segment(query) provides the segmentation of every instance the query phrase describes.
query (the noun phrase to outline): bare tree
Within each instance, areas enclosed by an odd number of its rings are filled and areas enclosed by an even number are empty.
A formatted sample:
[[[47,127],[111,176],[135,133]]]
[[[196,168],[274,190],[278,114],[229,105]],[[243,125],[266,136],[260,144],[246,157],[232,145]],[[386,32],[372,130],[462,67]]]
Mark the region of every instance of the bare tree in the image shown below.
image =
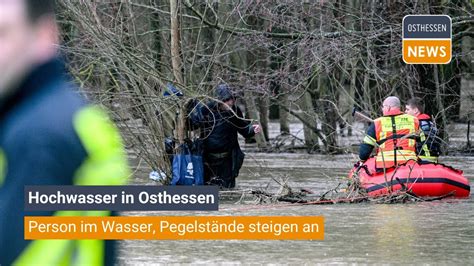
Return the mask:
[[[351,106],[357,106],[373,116],[380,115],[379,104],[388,94],[403,97],[422,96],[442,129],[446,128],[449,120],[459,118],[461,79],[472,79],[472,45],[473,9],[470,1],[434,1],[430,2],[408,1],[363,1],[347,0],[325,1],[277,1],[273,0],[251,1],[145,0],[90,2],[86,1],[60,0],[65,54],[70,62],[69,67],[87,95],[110,108],[124,128],[123,132],[134,151],[154,168],[170,172],[163,142],[165,137],[175,136],[181,142],[186,136],[185,123],[186,119],[185,104],[190,98],[205,101],[212,99],[212,90],[220,82],[231,84],[244,99],[250,120],[260,120],[266,134],[257,138],[259,147],[268,147],[268,121],[270,104],[277,107],[282,134],[290,132],[289,122],[292,118],[304,125],[305,142],[309,149],[330,153],[340,151],[339,127],[350,127],[352,121],[349,117]],[[449,14],[453,22],[453,61],[449,64],[435,67],[427,65],[405,65],[401,58],[401,22],[404,15],[418,13]],[[164,96],[168,82],[178,88],[185,96]]]

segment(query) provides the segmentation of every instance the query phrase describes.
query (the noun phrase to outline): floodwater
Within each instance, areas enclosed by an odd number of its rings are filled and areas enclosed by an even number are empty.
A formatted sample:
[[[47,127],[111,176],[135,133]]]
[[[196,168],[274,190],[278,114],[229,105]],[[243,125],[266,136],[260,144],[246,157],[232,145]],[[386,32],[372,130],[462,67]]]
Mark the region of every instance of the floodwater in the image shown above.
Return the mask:
[[[228,200],[221,203],[219,212],[128,212],[123,215],[157,215],[234,215],[277,216],[281,215],[296,216],[325,216],[325,239],[321,241],[293,241],[285,240],[263,241],[243,241],[239,240],[227,241],[120,241],[118,262],[122,265],[173,263],[233,264],[279,264],[358,263],[435,264],[466,265],[474,263],[474,200],[472,196],[468,199],[402,204],[380,204],[368,203],[302,206],[285,204],[259,205]],[[352,154],[328,156],[299,153],[248,153],[243,167],[237,181],[239,190],[264,189],[276,192],[279,188],[274,180],[287,180],[290,186],[295,189],[303,188],[320,194],[336,186],[346,175],[357,158]],[[443,157],[442,162],[464,170],[465,174],[470,180],[472,190],[474,179],[474,157]],[[147,178],[146,169],[142,174],[138,174],[134,183],[154,185],[155,183]]]
[[[325,216],[325,239],[321,241],[237,241],[124,241],[120,242],[119,263],[124,265],[170,263],[240,263],[245,264],[276,263],[307,264],[320,263],[411,263],[457,264],[461,265],[472,264],[474,260],[474,201],[472,197],[466,200],[458,200],[390,205],[369,203],[303,206],[238,204],[230,201],[220,204],[219,212],[131,212],[124,215],[252,215]],[[292,188],[305,188],[319,194],[337,185],[346,174],[353,160],[351,156],[345,155],[329,156],[301,154],[274,154],[254,153],[247,156],[245,165],[238,179],[239,190],[261,188],[276,191],[278,187],[271,177],[279,180],[289,178],[288,182]],[[447,157],[443,161],[465,171],[466,176],[470,177],[471,187],[474,182],[474,157]],[[154,181],[142,180],[143,185]]]

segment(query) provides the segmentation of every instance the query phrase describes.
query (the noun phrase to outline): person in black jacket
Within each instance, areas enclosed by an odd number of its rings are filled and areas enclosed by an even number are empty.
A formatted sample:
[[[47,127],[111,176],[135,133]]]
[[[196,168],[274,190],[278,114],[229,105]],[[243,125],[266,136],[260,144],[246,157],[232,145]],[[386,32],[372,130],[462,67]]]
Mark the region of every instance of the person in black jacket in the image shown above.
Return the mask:
[[[205,184],[217,185],[223,188],[231,188],[235,187],[235,180],[243,163],[244,155],[240,148],[238,141],[238,133],[247,138],[251,137],[261,132],[261,127],[258,125],[254,125],[248,120],[243,118],[243,114],[239,107],[235,104],[235,98],[227,84],[221,84],[216,88],[215,95],[216,101],[212,101],[205,105],[201,104],[196,107],[196,111],[192,116],[193,124],[198,126],[201,130],[201,137],[203,141],[204,175]]]
[[[413,116],[417,117],[420,123],[420,128],[424,133],[422,137],[416,146],[417,153],[421,161],[437,163],[438,162],[438,158],[441,153],[441,146],[440,139],[438,135],[438,130],[436,126],[435,122],[430,115],[424,113],[424,106],[423,102],[421,98],[416,97],[408,100],[406,105],[406,109],[405,113]]]

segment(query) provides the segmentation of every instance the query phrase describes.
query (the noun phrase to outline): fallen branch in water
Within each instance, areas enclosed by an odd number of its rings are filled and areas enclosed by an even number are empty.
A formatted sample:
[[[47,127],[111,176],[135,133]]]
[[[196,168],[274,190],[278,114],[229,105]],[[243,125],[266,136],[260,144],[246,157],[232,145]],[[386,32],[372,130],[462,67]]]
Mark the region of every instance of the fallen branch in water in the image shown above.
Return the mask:
[[[265,190],[260,189],[256,190],[251,190],[250,194],[256,197],[255,202],[259,204],[271,204],[279,202],[285,202],[304,205],[321,205],[328,204],[351,203],[359,203],[366,202],[380,204],[408,203],[413,202],[425,202],[439,200],[453,196],[453,192],[448,194],[436,197],[422,198],[417,196],[408,190],[399,190],[385,195],[373,196],[368,195],[365,190],[361,185],[357,177],[349,180],[345,188],[341,188],[342,184],[341,182],[335,187],[325,192],[315,200],[310,199],[314,198],[314,194],[308,190],[300,189],[297,192],[288,185],[288,179],[283,181],[274,179],[281,187],[277,193],[271,193]]]
[[[301,190],[296,192],[288,185],[289,176],[284,179],[282,177],[278,178],[272,177],[273,181],[279,185],[279,190],[275,193],[271,193],[265,190],[259,189],[250,191],[257,199],[256,200],[257,203],[270,203],[283,202],[300,203],[305,202],[304,197],[310,192],[306,190]]]

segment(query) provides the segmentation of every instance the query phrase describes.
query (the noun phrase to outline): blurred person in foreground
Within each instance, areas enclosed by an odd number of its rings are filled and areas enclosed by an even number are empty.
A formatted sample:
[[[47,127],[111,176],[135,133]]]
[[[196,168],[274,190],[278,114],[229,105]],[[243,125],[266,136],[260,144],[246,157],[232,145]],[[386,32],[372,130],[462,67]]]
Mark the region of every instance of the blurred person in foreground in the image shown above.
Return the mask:
[[[25,215],[88,216],[107,216],[112,214],[108,211],[62,211],[24,212],[24,185],[124,185],[130,172],[119,133],[101,108],[89,104],[79,95],[67,74],[64,66],[58,56],[58,27],[55,20],[54,9],[54,0],[0,0],[0,265],[52,265],[63,264],[94,265],[113,264],[115,242],[98,240],[24,240],[23,220]]]

